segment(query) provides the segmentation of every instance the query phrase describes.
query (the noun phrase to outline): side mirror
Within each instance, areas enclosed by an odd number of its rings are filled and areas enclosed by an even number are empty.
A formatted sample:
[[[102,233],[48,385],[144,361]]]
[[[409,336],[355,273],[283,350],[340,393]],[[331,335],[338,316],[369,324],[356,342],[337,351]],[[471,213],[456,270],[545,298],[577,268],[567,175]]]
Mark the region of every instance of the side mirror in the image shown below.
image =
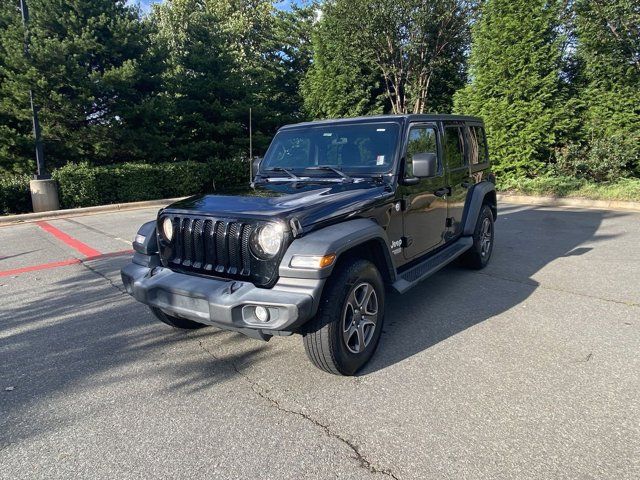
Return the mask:
[[[412,160],[413,172],[414,177],[432,177],[436,175],[438,170],[438,166],[437,155],[434,153],[419,153],[414,155]]]
[[[259,170],[259,166],[261,161],[262,161],[262,157],[257,157],[257,156],[252,159],[252,175],[254,178],[257,174]]]

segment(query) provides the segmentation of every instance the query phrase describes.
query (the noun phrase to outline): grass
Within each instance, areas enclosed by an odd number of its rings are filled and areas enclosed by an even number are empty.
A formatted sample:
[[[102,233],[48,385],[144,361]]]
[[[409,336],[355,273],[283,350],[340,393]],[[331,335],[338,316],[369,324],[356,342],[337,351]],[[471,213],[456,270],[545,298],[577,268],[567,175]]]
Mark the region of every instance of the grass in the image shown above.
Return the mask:
[[[534,178],[510,178],[498,182],[498,190],[504,193],[509,193],[536,196],[544,196],[574,198],[582,198],[600,200],[640,201],[640,178],[623,178],[614,182],[596,183],[570,177],[560,177],[543,176]]]

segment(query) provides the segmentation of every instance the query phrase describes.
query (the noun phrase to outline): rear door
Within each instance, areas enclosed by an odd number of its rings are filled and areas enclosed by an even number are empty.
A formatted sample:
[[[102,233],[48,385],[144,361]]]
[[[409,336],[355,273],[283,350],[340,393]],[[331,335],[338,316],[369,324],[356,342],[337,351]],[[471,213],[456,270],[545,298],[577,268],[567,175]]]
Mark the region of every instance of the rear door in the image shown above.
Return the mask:
[[[404,206],[403,224],[404,228],[404,238],[402,239],[403,253],[406,260],[411,260],[441,245],[443,241],[447,212],[446,194],[443,193],[446,186],[446,180],[442,160],[440,135],[436,124],[422,123],[415,123],[410,125],[406,143],[405,166],[405,178],[413,178],[412,163],[412,156],[418,153],[437,153],[439,165],[437,175],[429,178],[420,178],[416,185],[401,185]],[[390,239],[392,243],[392,249],[396,251],[397,239]]]
[[[464,209],[468,188],[472,186],[467,156],[466,127],[460,122],[448,123],[444,125],[443,141],[444,151],[444,161],[448,183],[451,189],[447,202],[448,207],[446,240],[456,237],[462,233],[463,226],[462,223]]]

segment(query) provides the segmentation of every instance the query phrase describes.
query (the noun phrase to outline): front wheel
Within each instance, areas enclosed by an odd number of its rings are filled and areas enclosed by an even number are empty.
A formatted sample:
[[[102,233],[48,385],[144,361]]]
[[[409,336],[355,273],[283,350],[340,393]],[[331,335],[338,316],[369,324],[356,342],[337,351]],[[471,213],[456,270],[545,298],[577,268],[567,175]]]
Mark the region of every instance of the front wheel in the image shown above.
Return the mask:
[[[336,375],[353,375],[371,358],[378,345],[383,325],[385,297],[384,285],[380,273],[370,261],[358,259],[339,266],[328,281],[316,317],[308,324],[304,338],[304,344],[307,355],[313,364],[320,369]]]
[[[179,329],[197,329],[205,327],[207,325],[182,318],[169,315],[165,313],[161,310],[155,307],[149,307],[151,311],[157,319],[161,321],[166,324]]]
[[[474,269],[483,269],[488,263],[492,254],[494,239],[494,218],[490,207],[485,204],[482,208],[478,218],[473,236],[473,245],[462,257],[463,263],[468,267]]]

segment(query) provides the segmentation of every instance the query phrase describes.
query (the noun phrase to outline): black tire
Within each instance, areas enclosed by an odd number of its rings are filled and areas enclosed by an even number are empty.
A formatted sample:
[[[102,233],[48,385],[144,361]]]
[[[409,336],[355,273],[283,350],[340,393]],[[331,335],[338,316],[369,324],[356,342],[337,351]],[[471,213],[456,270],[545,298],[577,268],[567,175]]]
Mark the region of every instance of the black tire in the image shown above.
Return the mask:
[[[375,265],[367,260],[357,259],[346,261],[338,266],[326,284],[317,314],[306,326],[303,340],[306,353],[313,364],[320,369],[329,373],[339,375],[352,375],[365,365],[377,348],[382,330],[384,317],[385,293],[383,280]],[[369,288],[374,292],[369,294]],[[376,315],[372,314],[375,308]]]
[[[491,257],[494,243],[494,218],[491,208],[485,204],[481,210],[478,218],[473,236],[473,245],[462,257],[462,262],[466,267],[474,269],[482,269],[487,265]]]
[[[163,312],[159,309],[155,307],[149,307],[151,311],[157,319],[166,324],[175,328],[182,329],[197,329],[202,328],[207,326],[207,325],[186,319],[181,318],[169,315]]]

